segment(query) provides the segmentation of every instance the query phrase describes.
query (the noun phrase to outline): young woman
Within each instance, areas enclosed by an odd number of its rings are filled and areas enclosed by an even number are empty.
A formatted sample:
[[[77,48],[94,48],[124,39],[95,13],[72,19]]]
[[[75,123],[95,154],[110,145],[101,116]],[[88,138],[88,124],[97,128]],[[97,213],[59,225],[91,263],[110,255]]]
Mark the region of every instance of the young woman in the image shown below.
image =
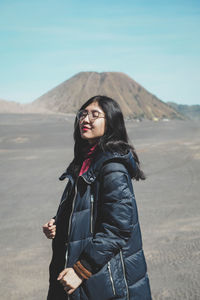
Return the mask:
[[[68,179],[56,216],[43,226],[43,231],[48,238],[53,239],[53,255],[50,267],[50,284],[47,300],[54,300],[71,299],[78,300],[109,300],[113,299],[124,300],[151,300],[151,295],[146,264],[142,246],[142,241],[134,193],[131,180],[146,179],[140,168],[138,157],[133,148],[129,143],[122,113],[118,103],[110,98],[103,96],[95,96],[88,100],[79,110],[76,117],[74,127],[74,158],[65,173],[61,175],[60,180]]]

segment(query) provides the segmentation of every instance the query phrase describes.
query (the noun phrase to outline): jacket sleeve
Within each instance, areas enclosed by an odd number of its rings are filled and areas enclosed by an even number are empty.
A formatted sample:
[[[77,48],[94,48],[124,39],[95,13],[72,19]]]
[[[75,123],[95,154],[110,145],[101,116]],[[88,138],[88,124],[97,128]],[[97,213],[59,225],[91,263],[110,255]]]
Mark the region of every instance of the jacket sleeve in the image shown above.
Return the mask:
[[[115,167],[111,167],[110,163],[103,167],[102,172],[102,179],[100,182],[100,199],[101,203],[97,212],[97,231],[93,238],[87,245],[80,257],[80,263],[88,270],[92,273],[96,273],[101,268],[125,245],[131,235],[133,228],[133,212],[132,199],[134,196],[132,188],[130,186],[131,182],[128,177],[129,176],[124,166],[119,163],[111,163]]]

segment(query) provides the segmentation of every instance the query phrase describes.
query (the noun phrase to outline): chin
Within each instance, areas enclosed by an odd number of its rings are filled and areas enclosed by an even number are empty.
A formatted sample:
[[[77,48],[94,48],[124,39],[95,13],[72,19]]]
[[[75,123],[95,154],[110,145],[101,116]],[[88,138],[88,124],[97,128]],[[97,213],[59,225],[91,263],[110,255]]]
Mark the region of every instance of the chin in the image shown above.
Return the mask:
[[[88,134],[82,133],[84,134],[81,134],[82,139],[86,140],[90,140],[92,138],[86,135]]]

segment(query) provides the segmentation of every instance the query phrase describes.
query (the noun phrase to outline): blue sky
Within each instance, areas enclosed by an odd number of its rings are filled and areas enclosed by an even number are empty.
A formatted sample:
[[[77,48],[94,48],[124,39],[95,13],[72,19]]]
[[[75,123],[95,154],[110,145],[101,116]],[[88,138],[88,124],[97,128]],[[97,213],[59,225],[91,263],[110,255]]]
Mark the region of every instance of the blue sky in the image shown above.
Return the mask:
[[[166,1],[156,0],[103,0],[99,1],[83,0],[68,0],[0,0],[0,98],[24,103],[32,101],[54,87],[81,71],[117,71],[126,73],[152,93],[164,101],[172,101],[183,104],[200,104],[199,84],[200,80],[200,0],[170,0]]]

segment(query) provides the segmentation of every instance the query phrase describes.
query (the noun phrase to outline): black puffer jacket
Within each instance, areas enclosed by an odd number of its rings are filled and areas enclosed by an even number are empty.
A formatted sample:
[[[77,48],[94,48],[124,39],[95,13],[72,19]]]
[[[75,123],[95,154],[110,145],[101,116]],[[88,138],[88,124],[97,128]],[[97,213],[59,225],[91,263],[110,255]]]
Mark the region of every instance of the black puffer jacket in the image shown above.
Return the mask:
[[[52,284],[59,272],[66,267],[72,267],[79,260],[88,268],[92,271],[93,275],[89,279],[84,281],[81,285],[70,297],[70,299],[79,300],[106,300],[110,299],[133,300],[151,300],[151,295],[144,254],[142,248],[142,242],[137,210],[131,179],[134,177],[137,171],[137,167],[131,152],[123,156],[116,153],[105,152],[101,152],[94,158],[88,171],[78,178],[77,182],[74,182],[70,166],[60,178],[62,180],[67,177],[69,180],[63,195],[56,219],[57,227],[57,237],[53,242],[53,257],[50,269],[51,273],[50,281]],[[66,243],[62,250],[61,244],[62,236],[65,231]],[[56,262],[60,267],[55,272]],[[66,222],[62,223],[63,215]],[[60,257],[64,254],[66,255],[64,259]],[[65,226],[64,232],[62,227]]]

